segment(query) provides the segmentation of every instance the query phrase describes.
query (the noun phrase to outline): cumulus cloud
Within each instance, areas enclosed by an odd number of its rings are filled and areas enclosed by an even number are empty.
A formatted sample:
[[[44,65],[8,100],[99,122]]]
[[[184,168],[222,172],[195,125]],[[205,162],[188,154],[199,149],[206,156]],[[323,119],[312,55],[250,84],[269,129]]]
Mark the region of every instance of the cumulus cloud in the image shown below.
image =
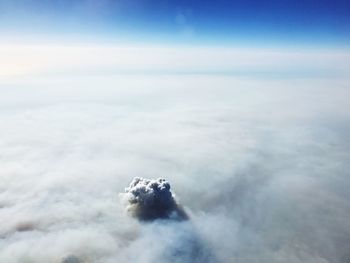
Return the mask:
[[[138,177],[135,177],[130,184],[125,190],[126,193],[124,197],[127,201],[129,203],[128,207],[128,211],[134,216],[142,220],[169,219],[173,219],[180,220],[187,219],[187,216],[184,210],[177,204],[173,195],[170,189],[170,184],[165,179],[159,178],[155,180],[151,180]]]

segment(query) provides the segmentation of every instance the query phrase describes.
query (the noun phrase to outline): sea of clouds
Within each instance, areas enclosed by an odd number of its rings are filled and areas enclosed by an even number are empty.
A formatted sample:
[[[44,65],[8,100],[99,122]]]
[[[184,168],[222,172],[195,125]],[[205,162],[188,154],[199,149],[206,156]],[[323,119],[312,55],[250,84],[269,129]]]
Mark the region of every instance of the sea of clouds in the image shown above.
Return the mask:
[[[25,77],[1,82],[0,108],[0,263],[43,263],[182,262],[235,262],[242,263],[285,262],[332,263],[349,262],[350,258],[350,112],[348,104],[350,94],[348,78],[334,76],[291,76],[190,74],[128,75],[44,77]],[[131,215],[122,195],[134,177],[154,179],[163,178],[169,183],[176,204],[181,204],[187,220],[164,218],[143,221]]]

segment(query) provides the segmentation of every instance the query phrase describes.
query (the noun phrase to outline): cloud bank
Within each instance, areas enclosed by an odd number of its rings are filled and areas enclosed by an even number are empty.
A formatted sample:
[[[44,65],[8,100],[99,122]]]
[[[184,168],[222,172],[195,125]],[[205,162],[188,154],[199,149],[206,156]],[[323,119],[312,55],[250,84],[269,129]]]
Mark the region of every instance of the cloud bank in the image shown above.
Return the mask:
[[[348,104],[350,83],[347,77],[325,76],[307,76],[274,78],[265,76],[179,75],[161,75],[73,76],[7,79],[1,82],[0,113],[0,262],[13,263],[82,262],[87,263],[140,262],[207,262],[272,263],[321,262],[344,263],[350,260],[350,193],[349,161],[350,155],[350,115]],[[145,178],[164,178],[171,183],[171,190],[165,181],[135,180],[126,192],[132,207],[143,208],[135,214],[143,216],[144,201],[153,207],[159,200],[166,212],[160,215],[167,217],[181,204],[191,220],[140,220],[125,212],[125,205],[118,194],[137,176]],[[155,192],[162,198],[150,198],[149,194]]]

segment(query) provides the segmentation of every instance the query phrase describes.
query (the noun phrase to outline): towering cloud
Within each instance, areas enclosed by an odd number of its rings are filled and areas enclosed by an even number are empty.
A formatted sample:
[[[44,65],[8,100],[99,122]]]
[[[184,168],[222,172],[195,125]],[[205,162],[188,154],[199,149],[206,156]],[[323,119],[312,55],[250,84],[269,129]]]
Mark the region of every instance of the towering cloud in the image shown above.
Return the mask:
[[[130,184],[125,190],[125,197],[129,203],[128,208],[132,215],[136,217],[141,220],[170,219],[182,220],[188,218],[183,208],[179,206],[176,202],[172,193],[170,189],[170,185],[165,179],[159,178],[155,180],[151,180],[138,177],[135,177]]]

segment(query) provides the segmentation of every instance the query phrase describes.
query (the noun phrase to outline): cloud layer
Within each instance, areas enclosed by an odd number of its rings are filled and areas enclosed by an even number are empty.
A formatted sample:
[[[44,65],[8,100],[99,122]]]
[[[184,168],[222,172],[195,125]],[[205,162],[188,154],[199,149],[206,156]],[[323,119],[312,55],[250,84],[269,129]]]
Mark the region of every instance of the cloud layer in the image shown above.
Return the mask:
[[[13,263],[31,262],[40,263],[54,262],[60,263],[165,262],[312,262],[348,262],[350,258],[350,201],[349,189],[350,125],[350,113],[348,107],[349,79],[331,76],[274,78],[264,76],[238,77],[219,75],[84,76],[66,76],[61,78],[25,78],[1,82],[0,112],[0,262]],[[159,220],[144,222],[130,216],[119,196],[132,179],[138,176],[145,178],[166,178],[176,192],[176,201],[184,206],[190,220]],[[160,189],[167,189],[165,181],[156,183]],[[167,201],[174,204],[166,190]],[[146,190],[150,182],[144,180]]]

